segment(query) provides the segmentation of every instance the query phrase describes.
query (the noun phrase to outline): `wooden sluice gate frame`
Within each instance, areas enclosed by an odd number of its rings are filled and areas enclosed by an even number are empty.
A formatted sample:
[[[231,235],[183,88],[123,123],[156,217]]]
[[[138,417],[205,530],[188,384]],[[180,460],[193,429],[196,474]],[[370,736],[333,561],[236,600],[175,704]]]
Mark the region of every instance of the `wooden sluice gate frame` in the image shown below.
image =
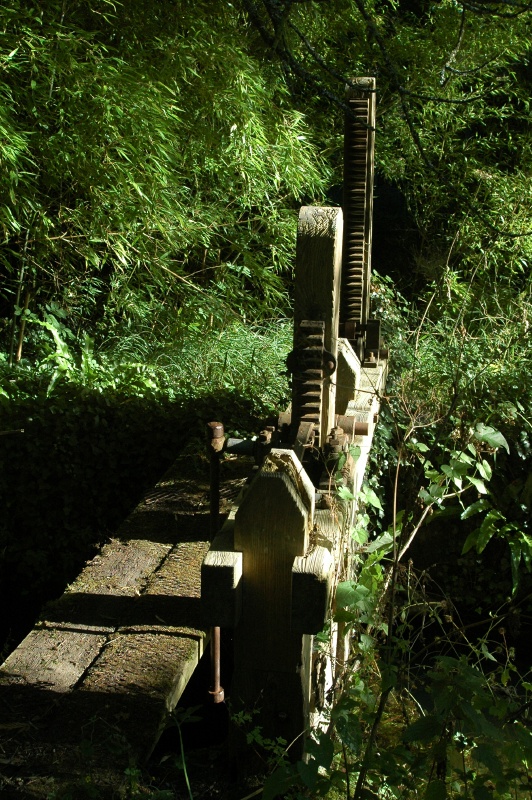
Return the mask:
[[[292,745],[292,756],[304,752],[304,734],[326,717],[332,690],[344,667],[348,644],[342,631],[332,622],[328,650],[315,647],[315,637],[332,617],[337,581],[354,577],[352,527],[387,373],[387,352],[381,347],[379,322],[369,319],[371,220],[373,184],[373,137],[375,117],[375,79],[360,79],[347,95],[354,113],[346,119],[345,229],[342,208],[303,207],[299,213],[295,278],[294,349],[287,360],[293,383],[291,407],[266,434],[269,442],[262,455],[260,470],[246,488],[210,548],[202,564],[202,603],[205,621],[214,627],[233,628],[235,665],[231,693],[232,706],[257,710],[256,723],[267,737],[282,737]],[[339,499],[338,483],[347,488],[353,499]]]
[[[189,505],[188,490],[177,462],[58,600],[47,604],[29,635],[0,667],[0,727],[7,732],[1,758],[17,772],[16,781],[31,782],[33,797],[48,797],[50,789],[94,774],[104,796],[112,795],[132,757],[141,762],[149,755],[170,713],[175,708],[206,647],[210,626],[233,629],[235,671],[230,692],[232,704],[259,710],[254,722],[269,736],[297,742],[290,751],[294,757],[304,750],[304,733],[326,716],[332,687],[342,672],[348,643],[333,623],[329,650],[317,649],[315,636],[331,618],[337,581],[353,577],[352,527],[357,501],[338,498],[337,480],[356,497],[361,487],[387,372],[387,352],[380,347],[379,322],[369,319],[369,302],[375,79],[358,79],[347,92],[352,113],[347,116],[344,208],[304,207],[299,214],[295,278],[294,347],[286,362],[292,374],[292,407],[262,433],[255,445],[262,465],[240,496],[218,536],[209,542],[208,515]],[[126,743],[120,753],[110,750],[110,740]],[[83,749],[88,737],[91,745],[90,758]],[[195,492],[208,492],[195,481]]]

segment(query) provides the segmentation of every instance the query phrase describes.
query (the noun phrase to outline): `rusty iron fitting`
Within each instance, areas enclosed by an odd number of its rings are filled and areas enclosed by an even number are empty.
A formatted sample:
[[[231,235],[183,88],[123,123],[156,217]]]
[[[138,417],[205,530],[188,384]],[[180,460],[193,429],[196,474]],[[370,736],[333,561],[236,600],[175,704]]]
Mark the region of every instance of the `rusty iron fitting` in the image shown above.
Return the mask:
[[[244,455],[249,456],[253,455],[255,443],[252,439],[241,439],[229,437],[226,441],[224,449],[226,453],[237,455]]]
[[[258,438],[254,443],[253,454],[257,465],[261,466],[272,448],[274,431],[276,430],[274,426],[266,426],[259,434]]]
[[[325,448],[328,453],[340,453],[344,448],[346,436],[342,428],[340,427],[334,427],[331,431],[326,441]]]
[[[331,431],[330,436],[340,440],[343,443],[345,439],[345,433],[341,426],[337,425],[335,427],[331,429]]]
[[[355,320],[351,319],[347,319],[346,321],[340,324],[340,332],[343,337],[349,340],[353,340],[357,337],[358,333],[357,324]]]
[[[336,421],[336,425],[340,427],[351,441],[354,436],[367,436],[369,433],[369,426],[368,422],[362,422],[358,420],[353,416],[337,415],[335,421]]]
[[[225,436],[224,427],[222,423],[214,421],[207,423],[207,441],[210,448],[216,452],[221,452],[223,449],[225,441]]]

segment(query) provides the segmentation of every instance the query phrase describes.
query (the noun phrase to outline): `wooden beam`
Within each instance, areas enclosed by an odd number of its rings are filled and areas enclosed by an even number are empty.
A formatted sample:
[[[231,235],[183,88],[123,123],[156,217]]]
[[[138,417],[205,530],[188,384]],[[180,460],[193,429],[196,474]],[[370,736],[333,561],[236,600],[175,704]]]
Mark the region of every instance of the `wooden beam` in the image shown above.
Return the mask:
[[[334,562],[332,553],[325,547],[316,547],[307,555],[295,558],[292,569],[291,627],[292,631],[304,634],[318,634],[323,628],[328,615],[334,571]]]
[[[224,627],[235,627],[238,623],[241,612],[242,584],[242,552],[234,552],[234,519],[230,519],[225,524],[221,532],[213,541],[201,567],[201,595],[202,615],[206,625]]]
[[[294,308],[294,329],[295,335],[302,320],[313,320],[325,322],[325,349],[337,358],[338,346],[337,342],[339,317],[343,226],[343,214],[340,208],[306,206],[300,209],[298,225],[296,255]],[[320,443],[323,444],[328,433],[334,425],[335,401],[335,389],[336,381],[334,376],[324,379],[322,399],[322,423],[320,432]]]
[[[360,381],[361,365],[357,356],[347,339],[341,338],[338,343],[338,366],[336,376],[336,399],[335,404],[336,410],[336,414],[342,415],[346,414],[348,403],[353,400],[358,389]]]

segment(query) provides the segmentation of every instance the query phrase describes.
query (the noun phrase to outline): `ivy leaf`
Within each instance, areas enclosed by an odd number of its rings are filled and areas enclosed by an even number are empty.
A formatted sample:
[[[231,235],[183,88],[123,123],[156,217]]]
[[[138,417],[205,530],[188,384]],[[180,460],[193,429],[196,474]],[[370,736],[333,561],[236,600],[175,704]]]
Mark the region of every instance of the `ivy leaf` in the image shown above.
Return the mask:
[[[510,452],[508,443],[502,434],[491,426],[487,426],[482,423],[478,423],[474,432],[473,435],[476,439],[487,444],[496,449],[504,447],[508,453]]]
[[[282,797],[286,796],[287,790],[297,782],[297,777],[285,764],[274,771],[267,779],[264,786],[262,796],[263,800],[275,800],[276,797]]]
[[[424,742],[428,742],[442,733],[442,720],[433,715],[428,715],[419,718],[406,729],[403,738],[403,742],[411,742],[415,741]]]
[[[360,635],[359,648],[364,652],[369,652],[373,650],[375,646],[375,639],[371,636],[364,633]]]
[[[436,780],[434,781],[430,781],[425,792],[425,800],[443,800],[447,797],[446,784],[442,781]]]
[[[487,494],[488,492],[486,487],[483,481],[479,479],[469,475],[469,480],[471,483],[477,490],[481,494]]]
[[[345,486],[342,486],[337,489],[337,493],[340,498],[341,499],[349,502],[355,499],[355,498],[351,491]]]
[[[498,529],[496,522],[504,518],[502,514],[493,508],[487,514],[483,521],[482,521],[476,543],[476,548],[478,553],[481,554],[493,536],[498,533]]]
[[[313,758],[307,763],[300,761],[297,762],[297,770],[300,777],[305,786],[312,790],[315,788],[318,777],[318,767],[317,763]]]
[[[338,718],[335,724],[335,730],[343,745],[344,745],[355,754],[359,752],[362,746],[363,740],[362,730],[358,718],[353,714],[348,716],[342,716]]]
[[[382,505],[380,500],[373,489],[368,486],[364,486],[361,492],[361,496],[364,502],[371,505],[379,510],[383,510]]]
[[[380,536],[365,547],[365,552],[370,553],[380,550],[385,550],[386,553],[391,549],[390,546],[393,542],[393,535],[387,532],[385,532]]]
[[[477,501],[473,503],[464,510],[461,515],[461,519],[463,520],[467,519],[480,512],[486,509],[491,508],[491,504],[486,498],[482,498]]]
[[[492,476],[492,470],[491,466],[487,460],[483,459],[482,462],[477,463],[477,470],[486,481],[490,481]]]
[[[355,589],[356,585],[351,581],[343,581],[338,583],[336,591],[336,602],[337,606],[348,607],[352,605],[356,602],[357,596]]]
[[[481,642],[481,651],[485,657],[489,660],[496,662],[497,660],[489,651],[485,642]]]

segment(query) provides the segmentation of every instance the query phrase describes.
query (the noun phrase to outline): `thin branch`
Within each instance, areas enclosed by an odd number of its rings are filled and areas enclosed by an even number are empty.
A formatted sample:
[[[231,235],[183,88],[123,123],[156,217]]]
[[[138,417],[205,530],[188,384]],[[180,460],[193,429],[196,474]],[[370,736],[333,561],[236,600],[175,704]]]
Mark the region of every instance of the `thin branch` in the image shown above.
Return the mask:
[[[288,19],[287,23],[301,39],[309,53],[321,67],[333,77],[352,87],[356,87],[356,83],[326,63],[322,56],[319,55],[308,39],[298,27]]]
[[[452,64],[455,60],[462,45],[465,27],[466,9],[463,7],[460,26],[457,43],[448,58],[442,70],[440,83],[443,87],[448,80],[445,76],[445,71],[450,68]]]
[[[455,105],[460,104],[468,104],[482,99],[487,95],[482,95],[478,94],[471,97],[457,99],[448,98],[432,95],[428,95],[416,93],[401,87],[400,90],[402,94],[407,95],[415,99],[418,99],[427,102],[436,102],[438,103]]]
[[[371,128],[365,125],[353,111],[349,104],[329,89],[324,86],[320,78],[304,67],[289,48],[279,26],[280,16],[274,12],[270,10],[270,6],[266,1],[264,4],[268,14],[272,20],[275,33],[269,32],[258,10],[257,3],[253,0],[241,0],[246,10],[252,23],[256,28],[266,44],[280,59],[286,74],[287,69],[313,88],[319,96],[327,100],[352,118],[362,127]],[[344,84],[352,85],[352,80],[343,76],[339,76]]]
[[[532,10],[532,4],[515,4],[506,0],[497,0],[497,2],[491,3],[487,2],[484,7],[471,3],[462,1],[462,6],[466,9],[476,14],[480,14],[489,15],[495,17],[512,19],[517,17]],[[515,7],[520,9],[513,13],[499,12],[494,7],[499,5],[507,5],[511,7]]]
[[[435,172],[435,167],[426,155],[419,136],[414,124],[408,107],[405,98],[405,91],[398,76],[396,68],[389,55],[386,45],[382,36],[381,36],[375,23],[366,10],[363,0],[355,0],[356,5],[369,30],[377,42],[382,54],[390,76],[391,81],[399,95],[403,114],[411,135],[413,141],[425,165],[431,172]]]

